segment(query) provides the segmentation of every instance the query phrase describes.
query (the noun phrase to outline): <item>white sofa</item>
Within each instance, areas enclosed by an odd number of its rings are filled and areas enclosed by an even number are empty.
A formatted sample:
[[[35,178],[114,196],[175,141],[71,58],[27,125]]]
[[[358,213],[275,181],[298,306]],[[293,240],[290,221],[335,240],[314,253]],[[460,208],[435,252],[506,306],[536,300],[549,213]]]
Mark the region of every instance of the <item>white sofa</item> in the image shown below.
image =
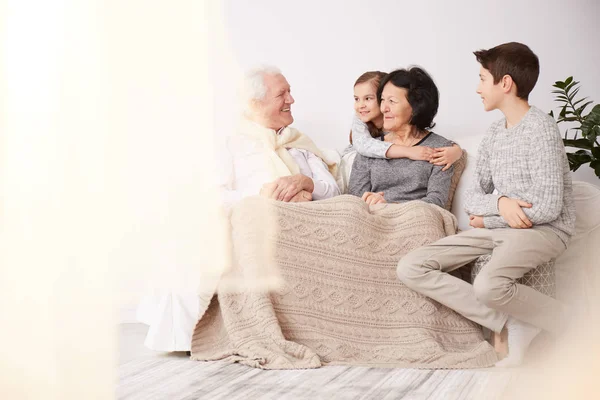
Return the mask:
[[[600,246],[600,187],[584,182],[574,181],[573,187],[577,213],[576,234],[572,239],[568,249],[556,262],[557,274],[557,294],[558,298],[572,305],[575,313],[584,313],[597,312],[598,297],[596,289],[600,289],[600,275],[595,270],[600,254],[598,250]],[[138,319],[150,327],[145,343],[147,347],[159,351],[186,351],[190,349],[193,330],[200,315],[205,310],[200,310],[199,296],[181,295],[172,293],[158,296],[150,296],[144,299],[138,310]],[[472,177],[478,146],[483,136],[471,136],[460,138],[453,138],[468,152],[467,164],[455,193],[452,211],[456,215],[460,230],[470,229],[467,216],[463,210],[463,195]],[[336,152],[327,151],[331,157],[338,157]]]

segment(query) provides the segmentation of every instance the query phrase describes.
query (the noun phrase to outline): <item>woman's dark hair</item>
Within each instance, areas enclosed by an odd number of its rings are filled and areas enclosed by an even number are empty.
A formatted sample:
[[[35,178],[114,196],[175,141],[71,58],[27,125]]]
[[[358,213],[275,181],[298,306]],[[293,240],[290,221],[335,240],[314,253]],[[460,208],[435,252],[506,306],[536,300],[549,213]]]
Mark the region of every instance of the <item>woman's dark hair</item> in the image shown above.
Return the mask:
[[[387,73],[379,71],[369,71],[362,74],[355,82],[354,87],[359,84],[368,82],[372,84],[376,91],[379,87],[380,83],[387,75]],[[366,122],[369,132],[373,138],[377,138],[382,135],[382,131],[376,127],[372,121]],[[352,137],[350,132],[350,143],[352,143]]]
[[[377,92],[377,97],[380,104],[383,90],[386,84],[389,83],[399,88],[403,88],[407,90],[407,99],[412,109],[412,116],[409,123],[415,126],[420,130],[429,130],[435,126],[433,120],[437,112],[439,104],[439,91],[433,80],[427,72],[419,67],[412,67],[408,69],[398,69],[388,74],[381,82]]]

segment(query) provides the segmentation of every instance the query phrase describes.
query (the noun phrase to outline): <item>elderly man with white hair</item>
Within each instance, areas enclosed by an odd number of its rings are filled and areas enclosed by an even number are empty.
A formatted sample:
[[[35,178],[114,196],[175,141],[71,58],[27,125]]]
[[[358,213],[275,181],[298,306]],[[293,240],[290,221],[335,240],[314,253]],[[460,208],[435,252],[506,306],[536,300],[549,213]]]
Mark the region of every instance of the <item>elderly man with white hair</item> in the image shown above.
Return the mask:
[[[289,125],[294,121],[291,108],[294,102],[289,83],[279,70],[273,67],[261,67],[249,71],[245,76],[243,89],[245,104],[245,112],[235,133],[226,138],[225,170],[223,186],[225,203],[230,206],[245,196],[262,194],[276,200],[288,202],[318,200],[329,198],[341,194],[334,176],[336,166],[335,162],[328,162],[323,154],[308,137]]]
[[[245,75],[243,93],[245,97],[245,110],[236,131],[226,137],[226,150],[221,154],[223,173],[221,185],[224,205],[227,210],[244,197],[260,194],[273,199],[288,202],[298,202],[324,199],[339,195],[340,191],[333,176],[336,166],[335,162],[327,162],[321,152],[309,138],[290,126],[293,121],[291,106],[294,102],[288,82],[278,69],[270,67],[252,69]],[[138,309],[138,320],[150,326],[145,342],[146,347],[160,351],[189,351],[194,328],[198,320],[207,308],[214,293],[213,283],[205,283],[206,287],[200,295],[182,295],[175,293],[146,297]]]

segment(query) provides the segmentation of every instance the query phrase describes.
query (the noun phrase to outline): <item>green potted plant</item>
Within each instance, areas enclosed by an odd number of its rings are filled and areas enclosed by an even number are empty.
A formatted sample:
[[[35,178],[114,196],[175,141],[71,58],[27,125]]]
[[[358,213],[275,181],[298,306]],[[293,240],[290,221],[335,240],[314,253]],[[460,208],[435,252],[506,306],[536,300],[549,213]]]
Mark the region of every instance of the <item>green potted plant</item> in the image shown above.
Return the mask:
[[[580,149],[572,153],[567,152],[567,155],[571,171],[575,171],[582,165],[589,163],[596,175],[600,178],[600,104],[595,105],[590,112],[584,115],[586,108],[594,102],[592,101],[585,101],[589,98],[576,99],[576,96],[579,91],[579,82],[573,80],[573,77],[569,77],[564,81],[557,81],[552,87],[557,88],[551,92],[555,94],[555,101],[560,103],[561,110],[558,116],[557,123],[570,123],[575,124],[565,131],[565,136],[563,140],[565,146]],[[574,137],[570,138],[568,136],[569,130],[575,130]],[[554,118],[554,114],[551,110],[550,115]]]

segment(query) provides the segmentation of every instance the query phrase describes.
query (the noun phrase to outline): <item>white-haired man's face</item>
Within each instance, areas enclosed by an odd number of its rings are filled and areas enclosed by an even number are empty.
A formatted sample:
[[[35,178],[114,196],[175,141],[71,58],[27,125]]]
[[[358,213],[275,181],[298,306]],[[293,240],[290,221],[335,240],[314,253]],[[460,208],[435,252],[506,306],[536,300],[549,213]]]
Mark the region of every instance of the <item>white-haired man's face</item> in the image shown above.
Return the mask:
[[[276,130],[289,125],[294,121],[291,111],[291,105],[295,102],[291,94],[290,86],[285,77],[279,74],[275,75],[268,74],[264,76],[264,83],[267,89],[264,98],[255,102],[253,109],[257,122],[266,127],[272,129]]]

